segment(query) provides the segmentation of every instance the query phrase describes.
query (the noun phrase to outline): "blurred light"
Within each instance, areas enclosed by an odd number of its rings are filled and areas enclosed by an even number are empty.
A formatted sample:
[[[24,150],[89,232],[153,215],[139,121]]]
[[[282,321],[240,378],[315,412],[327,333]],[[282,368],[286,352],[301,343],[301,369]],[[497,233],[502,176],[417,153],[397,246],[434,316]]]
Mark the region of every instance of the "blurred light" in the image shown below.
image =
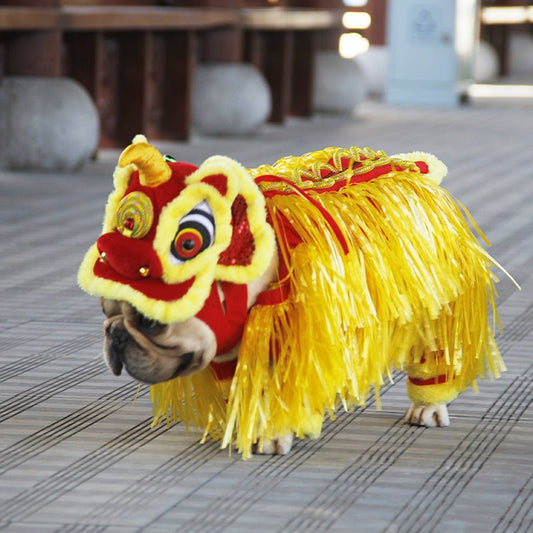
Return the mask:
[[[371,23],[371,17],[369,13],[363,12],[347,12],[343,14],[342,23],[346,29],[366,29],[370,27]]]
[[[369,48],[369,40],[363,37],[357,33],[345,33],[340,36],[339,43],[339,53],[342,57],[347,58],[352,58],[359,54],[366,52]]]
[[[477,84],[473,84],[468,88],[469,95],[473,97],[484,98],[533,98],[533,85],[507,85]]]
[[[483,9],[481,15],[481,21],[485,24],[520,24],[529,22],[533,22],[533,7],[524,7],[516,6],[514,7],[488,7]]]
[[[351,7],[362,7],[368,4],[368,0],[343,0],[343,4],[346,6]]]

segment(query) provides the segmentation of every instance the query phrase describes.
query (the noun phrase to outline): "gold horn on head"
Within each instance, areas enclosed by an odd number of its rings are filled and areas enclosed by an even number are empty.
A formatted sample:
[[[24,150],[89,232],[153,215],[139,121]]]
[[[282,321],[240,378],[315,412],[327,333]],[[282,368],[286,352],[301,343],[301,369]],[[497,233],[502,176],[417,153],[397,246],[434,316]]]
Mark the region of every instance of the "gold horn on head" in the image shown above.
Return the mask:
[[[140,141],[130,145],[122,152],[118,162],[119,166],[124,167],[130,164],[134,164],[137,168],[139,172],[139,180],[142,185],[150,187],[155,187],[169,180],[172,174],[172,170],[168,165],[159,151],[153,146],[146,142]]]

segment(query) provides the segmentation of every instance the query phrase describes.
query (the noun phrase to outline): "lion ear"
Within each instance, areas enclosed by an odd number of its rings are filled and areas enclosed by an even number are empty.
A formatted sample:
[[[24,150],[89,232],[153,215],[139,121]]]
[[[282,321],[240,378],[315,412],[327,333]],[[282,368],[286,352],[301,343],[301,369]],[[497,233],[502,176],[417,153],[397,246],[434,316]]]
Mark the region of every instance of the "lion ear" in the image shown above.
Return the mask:
[[[232,202],[242,189],[247,187],[247,181],[251,181],[254,187],[256,187],[246,169],[238,162],[228,157],[217,155],[207,158],[194,173],[187,177],[186,182],[187,185],[199,184],[203,187],[208,186],[226,200]]]
[[[215,279],[237,283],[248,283],[264,273],[275,254],[275,239],[273,229],[268,223],[264,196],[246,169],[239,163],[227,157],[221,156],[213,156],[206,160],[194,175],[187,177],[187,184],[196,183],[208,188],[223,201],[212,206],[215,210],[218,206],[227,210],[226,216],[230,216],[230,227],[231,235],[228,246],[220,253],[215,272]]]
[[[201,183],[205,183],[205,184],[209,185],[217,190],[221,196],[227,196],[228,192],[228,185],[229,181],[228,177],[224,174],[211,174],[201,179]]]

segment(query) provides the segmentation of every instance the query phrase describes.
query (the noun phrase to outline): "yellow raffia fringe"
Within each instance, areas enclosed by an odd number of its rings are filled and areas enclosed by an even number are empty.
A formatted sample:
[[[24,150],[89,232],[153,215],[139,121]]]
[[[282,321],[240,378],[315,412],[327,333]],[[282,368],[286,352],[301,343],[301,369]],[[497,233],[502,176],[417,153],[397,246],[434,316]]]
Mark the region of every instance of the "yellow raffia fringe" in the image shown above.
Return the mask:
[[[151,398],[153,405],[153,427],[164,421],[168,424],[172,422],[183,421],[188,431],[192,427],[204,429],[203,441],[208,435],[215,440],[221,440],[226,427],[226,402],[228,395],[229,383],[216,380],[210,366],[200,372],[187,377],[176,379],[151,386]]]
[[[242,344],[228,408],[228,424],[223,445],[229,445],[236,433],[236,446],[245,458],[258,438],[271,438],[292,431],[298,436],[319,433],[322,413],[335,411],[339,398],[345,408],[364,404],[372,387],[378,389],[393,368],[405,368],[418,361],[428,352],[443,351],[454,395],[475,383],[475,377],[498,376],[503,365],[496,346],[488,315],[488,302],[493,303],[493,280],[489,268],[491,260],[472,235],[460,211],[446,192],[420,177],[402,173],[345,189],[340,193],[326,193],[315,196],[346,232],[351,254],[344,255],[336,238],[315,207],[298,195],[274,197],[267,202],[271,213],[281,212],[292,221],[293,227],[305,242],[289,254],[291,298],[279,306],[257,306],[252,309]]]
[[[278,194],[266,199],[284,261],[289,267],[290,296],[279,305],[252,307],[242,340],[237,367],[225,408],[223,392],[209,372],[153,387],[156,421],[168,416],[204,427],[214,439],[222,438],[222,448],[234,444],[246,459],[257,441],[293,432],[299,437],[319,435],[325,412],[332,417],[340,405],[347,409],[364,403],[372,388],[377,392],[394,368],[407,369],[424,378],[424,361],[432,354],[441,354],[427,370],[429,378],[444,372],[451,383],[425,388],[426,401],[448,401],[469,386],[476,388],[476,377],[498,377],[504,366],[495,343],[490,313],[496,318],[494,278],[489,267],[495,264],[472,233],[461,210],[446,191],[408,165],[393,164],[394,171],[369,182],[346,187],[336,192],[319,192],[320,184],[305,191],[334,217],[348,244],[351,253],[345,254],[334,231],[317,208],[300,194]],[[287,218],[303,242],[291,251],[283,246],[280,214]],[[302,163],[296,158],[258,172],[285,176]],[[365,154],[383,161],[383,152]],[[293,173],[293,180],[301,185],[301,174]],[[331,157],[331,152],[322,151],[322,159]]]

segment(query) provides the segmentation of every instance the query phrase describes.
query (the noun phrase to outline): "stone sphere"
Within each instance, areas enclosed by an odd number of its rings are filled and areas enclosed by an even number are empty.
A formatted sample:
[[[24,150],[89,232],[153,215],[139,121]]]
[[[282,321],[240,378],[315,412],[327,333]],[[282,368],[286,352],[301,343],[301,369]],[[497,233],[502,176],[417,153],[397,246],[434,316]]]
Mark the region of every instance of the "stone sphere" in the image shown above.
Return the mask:
[[[360,67],[364,75],[366,81],[369,94],[376,96],[381,96],[385,93],[385,89],[387,77],[388,59],[389,54],[387,46],[377,45],[371,45],[367,51],[354,57],[353,61]]]
[[[340,114],[352,112],[356,107],[366,96],[366,85],[363,74],[359,66],[349,59],[342,58],[337,51],[319,51],[315,58],[314,89],[314,98],[313,107],[315,111]]]
[[[255,133],[258,129],[267,119],[271,112],[271,94],[267,82],[257,68],[251,64],[241,63],[223,63],[200,64],[196,67],[192,105],[192,121],[194,130],[201,134],[211,136],[242,136]]]
[[[475,51],[473,69],[473,77],[475,81],[481,83],[493,81],[498,77],[499,69],[499,61],[498,56],[493,46],[489,43],[485,41],[480,41]]]
[[[78,168],[93,155],[97,147],[99,138],[99,121],[97,109],[87,91],[78,83],[73,80],[66,78],[5,77],[0,85],[0,130],[4,137],[0,145],[0,166],[11,169],[25,169],[70,171]]]

